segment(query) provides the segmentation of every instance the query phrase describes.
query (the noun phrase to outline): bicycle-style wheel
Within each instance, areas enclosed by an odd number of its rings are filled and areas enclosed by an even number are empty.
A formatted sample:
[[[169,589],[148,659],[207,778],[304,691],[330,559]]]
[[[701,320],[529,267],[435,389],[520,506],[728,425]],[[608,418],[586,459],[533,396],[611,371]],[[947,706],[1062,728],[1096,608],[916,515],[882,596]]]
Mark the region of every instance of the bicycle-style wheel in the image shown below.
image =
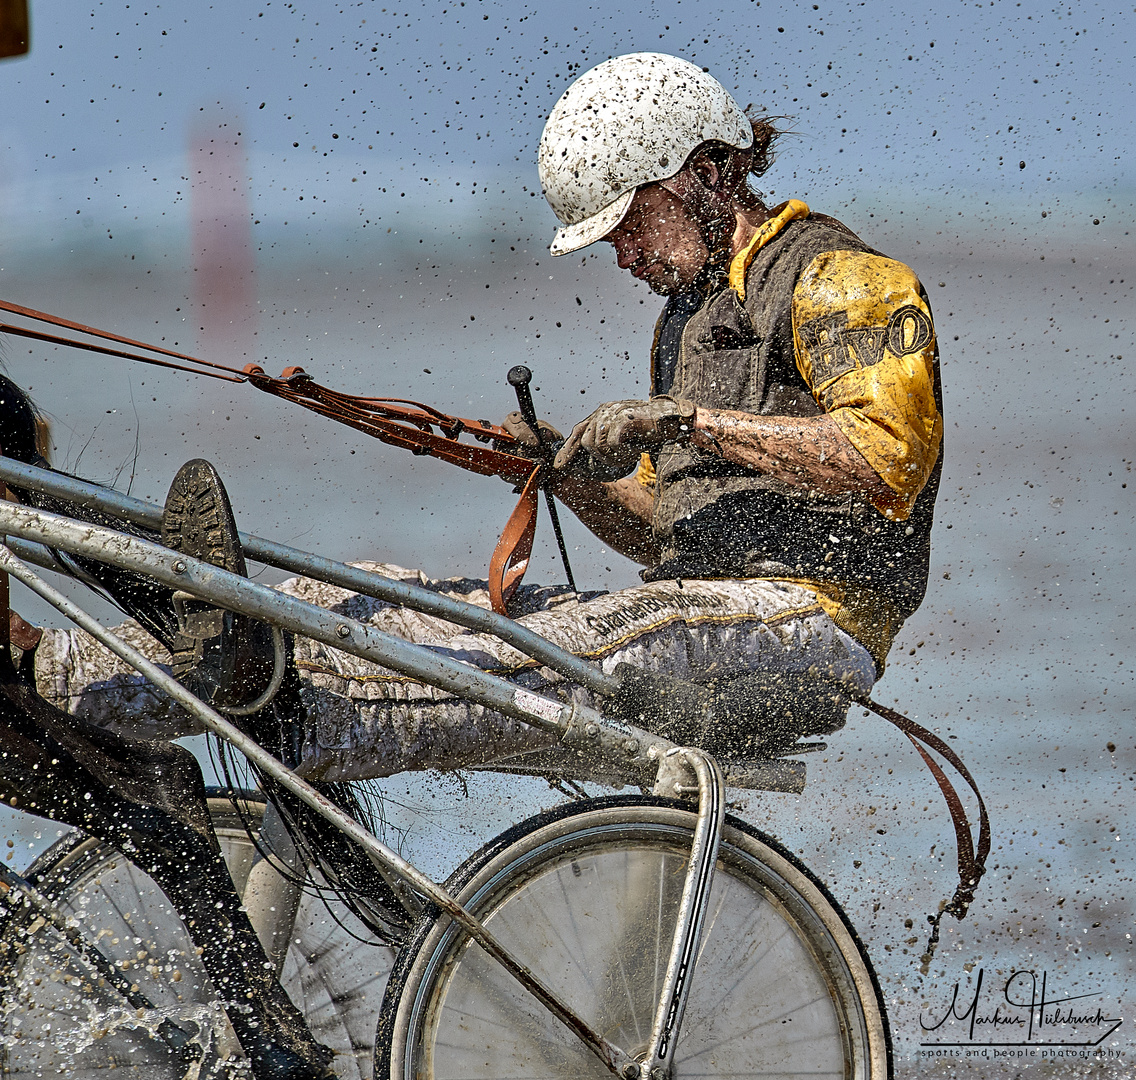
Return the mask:
[[[645,1051],[671,944],[695,819],[690,809],[664,799],[615,797],[564,807],[529,820],[504,834],[463,864],[447,887],[524,964],[595,1030],[634,1056]],[[890,1074],[890,1048],[885,1013],[874,973],[846,917],[821,884],[780,846],[737,820],[728,817],[696,969],[675,1052],[673,1077],[831,1077],[846,1080],[882,1080]],[[611,1074],[588,1049],[447,918],[427,915],[419,921],[391,976],[376,1039],[375,1076],[391,1080],[515,1080],[523,1077],[610,1078]]]
[[[116,1079],[157,1080],[245,1075],[246,1059],[179,916],[151,879],[112,848],[75,831],[62,839],[32,865],[26,875],[147,998],[154,1010],[135,1010],[111,987],[93,977],[91,969],[59,931],[17,902],[4,927],[10,955],[0,966],[0,1076],[19,1078],[54,1076],[103,1078],[111,1068]],[[394,956],[393,949],[359,943],[368,933],[339,902],[303,895],[281,981],[317,1039],[337,1052],[333,1068],[343,1080],[369,1080],[374,1023]],[[208,802],[218,837],[237,890],[242,893],[257,851],[228,799],[213,796]],[[192,1035],[201,1060],[189,1066],[170,1049],[157,1030],[165,1018]],[[249,801],[243,807],[245,818],[257,827],[263,814],[263,802]]]

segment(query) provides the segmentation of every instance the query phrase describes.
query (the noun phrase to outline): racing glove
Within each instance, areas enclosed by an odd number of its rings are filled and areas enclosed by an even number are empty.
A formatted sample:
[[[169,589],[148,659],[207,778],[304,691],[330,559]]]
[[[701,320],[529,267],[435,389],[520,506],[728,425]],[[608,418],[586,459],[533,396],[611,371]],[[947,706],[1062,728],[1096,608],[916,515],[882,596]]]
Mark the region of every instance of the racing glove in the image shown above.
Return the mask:
[[[555,456],[554,468],[583,472],[597,479],[612,480],[627,475],[636,467],[643,452],[657,449],[665,443],[675,441],[694,432],[695,404],[688,400],[658,395],[648,401],[628,400],[605,403],[575,427]]]

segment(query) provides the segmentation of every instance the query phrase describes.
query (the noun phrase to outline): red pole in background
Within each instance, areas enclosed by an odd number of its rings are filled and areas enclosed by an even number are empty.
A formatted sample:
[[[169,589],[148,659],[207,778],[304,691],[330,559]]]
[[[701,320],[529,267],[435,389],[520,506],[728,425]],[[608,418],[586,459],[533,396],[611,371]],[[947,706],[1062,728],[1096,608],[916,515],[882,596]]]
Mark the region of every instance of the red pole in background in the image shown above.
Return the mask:
[[[197,125],[191,133],[189,151],[190,167],[193,263],[195,284],[193,297],[199,345],[203,354],[238,367],[256,359],[255,340],[258,307],[248,191],[247,162],[235,120],[226,121],[219,116],[215,123]]]

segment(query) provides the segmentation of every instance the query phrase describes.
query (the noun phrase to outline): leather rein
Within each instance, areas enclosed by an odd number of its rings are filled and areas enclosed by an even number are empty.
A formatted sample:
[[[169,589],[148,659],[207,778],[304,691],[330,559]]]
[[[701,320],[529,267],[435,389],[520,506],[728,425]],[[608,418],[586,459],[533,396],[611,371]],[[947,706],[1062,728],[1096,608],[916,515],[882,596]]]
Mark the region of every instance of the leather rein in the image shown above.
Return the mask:
[[[151,356],[22,326],[0,323],[0,332],[235,383],[244,383],[419,456],[431,456],[481,475],[498,475],[516,485],[521,494],[492,555],[489,572],[489,591],[494,611],[507,616],[509,600],[520,583],[530,560],[537,519],[542,462],[512,451],[519,441],[504,429],[487,421],[453,416],[411,399],[353,396],[321,385],[299,366],[286,367],[279,377],[268,376],[260,365],[248,364],[242,370],[115,334],[0,299],[0,311],[157,355]]]
[[[973,900],[978,885],[986,871],[986,862],[991,846],[991,827],[986,806],[974,778],[957,754],[942,738],[897,711],[876,702],[866,695],[854,694],[853,700],[896,726],[909,740],[917,751],[938,785],[949,810],[956,837],[958,884],[950,901],[943,903],[935,914],[926,916],[931,930],[925,951],[921,958],[921,971],[926,974],[940,938],[940,926],[943,915],[948,913],[961,922]],[[960,796],[942,768],[930,755],[927,748],[934,750],[944,758],[965,781],[976,798],[979,811],[979,828],[977,842],[973,837],[968,817]]]

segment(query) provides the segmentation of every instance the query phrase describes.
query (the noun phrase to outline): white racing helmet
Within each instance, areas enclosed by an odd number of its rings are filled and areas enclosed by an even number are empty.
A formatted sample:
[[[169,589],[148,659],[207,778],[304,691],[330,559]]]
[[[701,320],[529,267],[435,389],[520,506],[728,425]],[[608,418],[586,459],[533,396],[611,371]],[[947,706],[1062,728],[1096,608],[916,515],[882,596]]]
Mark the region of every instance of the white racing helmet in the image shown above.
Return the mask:
[[[728,92],[717,81],[687,60],[658,53],[635,53],[607,60],[578,78],[555,104],[541,136],[538,158],[539,175],[546,198],[564,227],[557,232],[550,249],[554,256],[576,251],[602,238],[624,219],[637,187],[671,177],[681,170],[691,152],[707,140],[717,140],[743,150],[753,144],[752,126]]]

